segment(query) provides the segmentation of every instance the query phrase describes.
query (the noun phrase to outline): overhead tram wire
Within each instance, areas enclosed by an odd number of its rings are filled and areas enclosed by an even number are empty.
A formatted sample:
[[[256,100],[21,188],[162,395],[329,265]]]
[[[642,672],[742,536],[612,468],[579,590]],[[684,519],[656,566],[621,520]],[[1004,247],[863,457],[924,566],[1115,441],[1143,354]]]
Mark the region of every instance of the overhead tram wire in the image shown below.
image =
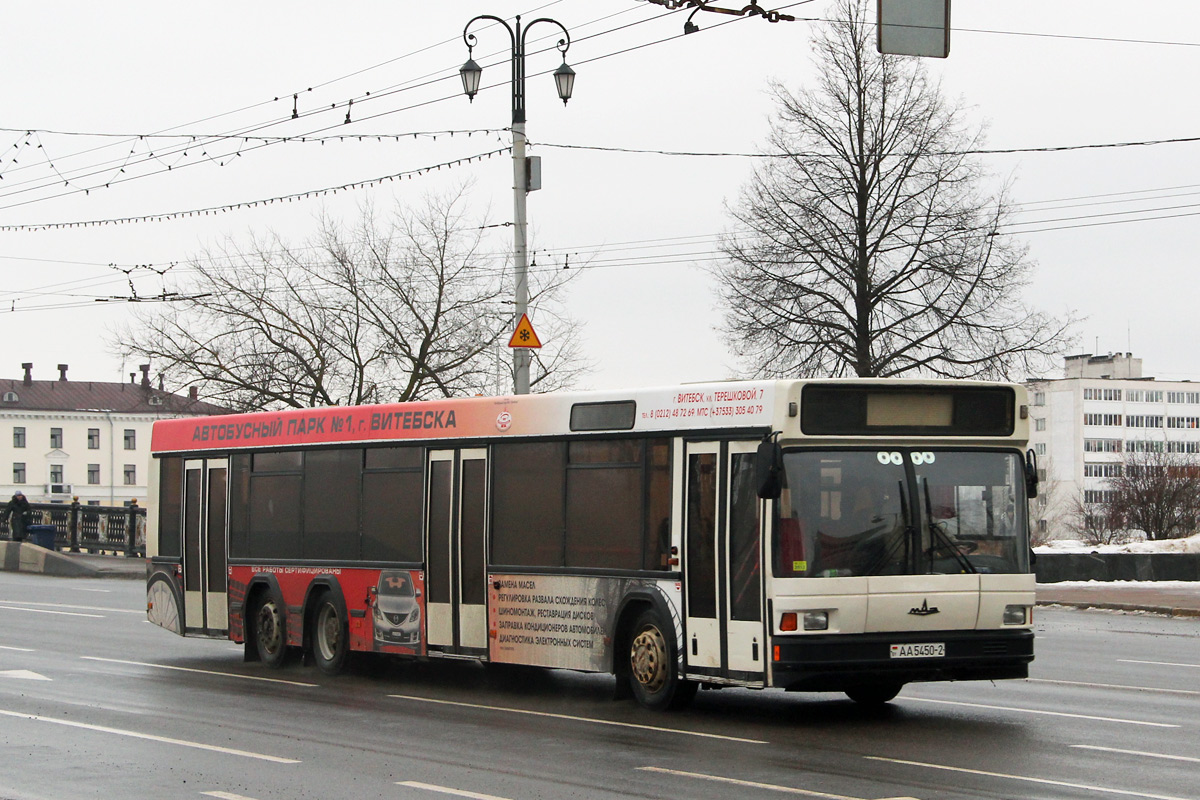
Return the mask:
[[[357,102],[360,107],[364,103],[390,96],[403,91],[407,91],[436,83],[442,80],[450,80],[453,75],[443,75],[432,80],[424,80],[431,76],[441,74],[440,71],[385,88],[383,91],[369,92],[354,97],[343,103],[334,103],[328,108],[311,109],[299,115],[304,117],[329,111],[335,112],[349,107],[349,104]],[[164,170],[158,170],[109,182],[105,187],[98,186],[85,189],[76,189],[71,192],[62,192],[35,200],[34,202],[56,198],[81,191],[88,192],[102,188],[108,188],[113,183],[122,183],[135,179],[161,174],[203,162],[197,161],[192,163],[170,167]],[[258,130],[291,121],[295,116],[257,124],[222,134],[222,138],[232,140],[243,139]],[[355,119],[353,123],[360,123],[367,120],[377,118],[458,97],[458,92],[426,102],[414,104],[403,108]],[[146,163],[152,160],[159,160],[163,157],[178,154],[192,148],[205,146],[208,142],[205,140],[192,143],[182,143],[173,150],[158,156],[147,156],[135,162],[134,166]],[[70,174],[72,179],[77,181],[109,171],[106,167],[115,167],[121,159],[113,159],[98,166],[79,168],[83,169],[92,169],[97,171],[81,175],[77,171]],[[340,129],[341,122],[306,134],[299,134],[295,136],[282,138],[302,138],[328,130],[335,130]],[[627,10],[607,15],[582,24],[585,27],[627,12],[632,9]],[[428,46],[418,51],[411,52],[404,57],[428,50],[457,40],[457,36],[437,44]],[[235,153],[227,153],[211,158],[213,159],[238,157],[241,152],[250,152],[260,148],[256,146],[249,151],[239,151]],[[66,180],[61,177],[57,180],[44,182],[34,189],[41,189],[59,185],[59,180]],[[328,85],[342,79],[335,79],[310,88]],[[623,28],[617,28],[594,35],[598,36],[613,32]],[[265,101],[255,105],[261,105],[276,101],[281,98],[277,97],[271,101]],[[165,133],[183,126],[175,126],[162,131]],[[126,156],[126,161],[121,163],[122,168],[130,165]],[[13,193],[0,191],[0,198]],[[223,115],[216,115],[207,119],[213,119]],[[265,142],[265,144],[277,144],[277,142]],[[132,143],[136,144],[137,140],[133,138]],[[15,207],[10,205],[2,208]],[[399,59],[393,59],[385,64]],[[62,158],[72,157],[69,155]]]

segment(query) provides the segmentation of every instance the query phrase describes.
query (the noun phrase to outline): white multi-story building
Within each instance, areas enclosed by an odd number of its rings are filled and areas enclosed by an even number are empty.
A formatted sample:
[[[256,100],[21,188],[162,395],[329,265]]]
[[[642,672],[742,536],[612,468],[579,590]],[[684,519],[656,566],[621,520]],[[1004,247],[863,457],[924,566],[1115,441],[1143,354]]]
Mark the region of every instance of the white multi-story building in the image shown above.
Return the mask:
[[[1127,452],[1162,452],[1200,455],[1200,384],[1187,381],[1161,381],[1142,375],[1142,360],[1127,352],[1105,355],[1084,354],[1065,358],[1064,378],[1028,381],[1031,405],[1030,445],[1037,455],[1041,475],[1046,489],[1030,508],[1037,529],[1052,536],[1066,535],[1061,524],[1074,508],[1106,502],[1109,479],[1118,476]]]
[[[149,474],[151,424],[158,419],[225,413],[226,409],[198,400],[194,387],[187,398],[151,386],[148,366],[141,366],[141,381],[134,372],[129,383],[67,380],[67,365],[58,365],[58,380],[33,380],[31,363],[24,363],[24,379],[0,381],[0,504],[20,489],[32,503],[69,502],[76,496],[83,505],[128,505],[133,499],[145,507]]]

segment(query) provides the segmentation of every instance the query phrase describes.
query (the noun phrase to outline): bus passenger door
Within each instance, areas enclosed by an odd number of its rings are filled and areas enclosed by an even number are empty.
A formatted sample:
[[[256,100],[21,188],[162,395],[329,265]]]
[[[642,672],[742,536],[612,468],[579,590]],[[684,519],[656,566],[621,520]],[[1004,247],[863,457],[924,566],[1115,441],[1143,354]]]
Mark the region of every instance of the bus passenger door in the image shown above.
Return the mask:
[[[428,646],[445,653],[473,653],[487,648],[485,531],[486,521],[487,458],[485,449],[430,450],[428,456],[427,516],[426,520],[427,558],[425,577]]]
[[[751,682],[761,681],[764,674],[764,639],[762,615],[761,540],[761,503],[754,487],[754,456],[757,442],[688,442],[685,455],[684,570],[687,603],[685,655],[690,672]]]
[[[183,498],[184,532],[183,565],[184,626],[185,632],[216,636],[226,635],[228,629],[227,572],[227,487],[228,463],[226,459],[196,459],[185,461]]]

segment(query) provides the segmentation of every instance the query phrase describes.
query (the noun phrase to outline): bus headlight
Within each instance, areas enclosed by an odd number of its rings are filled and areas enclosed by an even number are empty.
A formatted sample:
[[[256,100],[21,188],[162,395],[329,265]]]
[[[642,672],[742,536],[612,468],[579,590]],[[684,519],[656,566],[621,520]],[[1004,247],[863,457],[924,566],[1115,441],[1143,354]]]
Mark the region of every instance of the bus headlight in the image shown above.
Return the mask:
[[[1023,605],[1007,605],[1004,610],[1003,619],[1003,624],[1008,625],[1023,625],[1028,623],[1028,607]]]
[[[829,626],[828,611],[823,610],[817,611],[808,611],[804,612],[803,621],[804,630],[809,631],[827,630]]]

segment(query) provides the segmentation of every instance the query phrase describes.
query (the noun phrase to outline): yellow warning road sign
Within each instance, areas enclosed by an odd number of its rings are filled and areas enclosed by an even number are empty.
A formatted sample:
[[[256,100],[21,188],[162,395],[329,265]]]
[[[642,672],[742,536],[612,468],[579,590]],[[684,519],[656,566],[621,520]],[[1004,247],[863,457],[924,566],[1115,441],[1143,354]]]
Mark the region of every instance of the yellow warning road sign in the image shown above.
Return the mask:
[[[508,344],[509,348],[540,348],[542,345],[537,335],[532,326],[527,314],[523,314],[513,333]]]

